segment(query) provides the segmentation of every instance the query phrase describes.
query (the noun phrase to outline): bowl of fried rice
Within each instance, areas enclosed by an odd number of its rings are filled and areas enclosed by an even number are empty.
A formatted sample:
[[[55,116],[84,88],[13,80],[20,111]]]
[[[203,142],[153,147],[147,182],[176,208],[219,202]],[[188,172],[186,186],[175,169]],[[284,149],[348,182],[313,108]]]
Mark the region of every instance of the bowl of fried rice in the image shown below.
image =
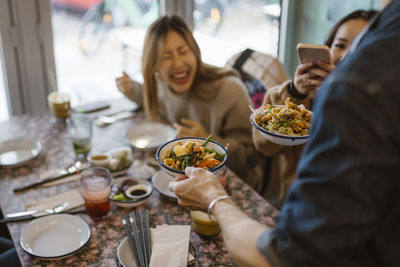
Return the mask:
[[[268,104],[257,109],[253,113],[250,117],[250,120],[253,126],[268,140],[274,143],[286,146],[293,146],[303,144],[307,142],[309,138],[309,131],[311,126],[312,112],[308,110],[301,105],[297,105],[293,103],[287,98],[284,105],[272,105]]]

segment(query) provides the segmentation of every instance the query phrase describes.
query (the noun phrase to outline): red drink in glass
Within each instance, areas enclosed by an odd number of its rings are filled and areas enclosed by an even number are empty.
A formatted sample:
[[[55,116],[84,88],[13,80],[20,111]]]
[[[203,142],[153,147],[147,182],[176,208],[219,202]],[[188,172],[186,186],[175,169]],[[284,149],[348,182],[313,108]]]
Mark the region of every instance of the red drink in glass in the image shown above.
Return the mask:
[[[99,220],[106,216],[108,214],[110,207],[109,201],[108,198],[107,199],[101,202],[90,202],[87,200],[85,200],[86,211],[91,218],[95,220]]]
[[[89,216],[95,221],[103,219],[108,214],[110,207],[109,200],[109,196],[111,189],[110,185],[111,179],[110,173],[107,169],[100,167],[94,167],[85,169],[86,170],[82,172],[81,185],[85,202],[86,210]]]

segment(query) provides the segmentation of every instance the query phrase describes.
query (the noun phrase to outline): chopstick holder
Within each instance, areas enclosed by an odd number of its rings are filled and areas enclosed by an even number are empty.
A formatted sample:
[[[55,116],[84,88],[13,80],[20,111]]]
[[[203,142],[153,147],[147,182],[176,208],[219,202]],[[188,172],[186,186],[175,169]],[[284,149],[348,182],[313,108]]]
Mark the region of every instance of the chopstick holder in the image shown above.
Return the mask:
[[[190,233],[191,225],[162,225],[151,229],[152,251],[150,262],[150,267],[156,267],[160,266],[167,267],[186,266],[188,261],[188,256]]]
[[[67,207],[63,210],[65,211],[84,205],[84,200],[80,193],[76,190],[74,189],[63,193],[59,194],[52,197],[46,198],[39,201],[35,203],[31,203],[26,205],[26,210],[43,210],[55,208],[55,207],[67,202],[69,203]],[[39,216],[44,214],[41,213],[36,213],[38,214],[34,214],[34,216]]]

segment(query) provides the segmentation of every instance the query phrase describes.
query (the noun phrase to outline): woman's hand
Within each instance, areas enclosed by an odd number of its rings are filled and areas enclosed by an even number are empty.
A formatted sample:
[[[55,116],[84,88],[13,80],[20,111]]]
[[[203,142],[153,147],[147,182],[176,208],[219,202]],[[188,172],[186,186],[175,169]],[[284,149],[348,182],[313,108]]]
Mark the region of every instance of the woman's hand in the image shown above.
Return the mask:
[[[320,86],[327,76],[332,72],[336,65],[328,64],[321,61],[316,63],[311,62],[304,64],[299,65],[296,70],[294,80],[294,84],[297,92],[303,95],[307,95],[312,92],[317,91]]]
[[[123,71],[123,76],[116,78],[116,81],[117,87],[120,92],[125,95],[132,91],[133,89],[134,84],[131,78],[124,72]]]
[[[204,128],[199,122],[195,122],[188,119],[182,118],[180,119],[181,124],[175,123],[174,126],[176,129],[178,138],[185,137],[200,137],[207,138],[209,135]]]
[[[189,207],[194,210],[198,210],[207,212],[208,206],[212,200],[220,196],[227,195],[218,178],[212,173],[206,170],[201,168],[188,167],[184,170],[187,177],[180,177],[170,182],[169,189],[173,192],[178,196],[178,204],[184,206]]]

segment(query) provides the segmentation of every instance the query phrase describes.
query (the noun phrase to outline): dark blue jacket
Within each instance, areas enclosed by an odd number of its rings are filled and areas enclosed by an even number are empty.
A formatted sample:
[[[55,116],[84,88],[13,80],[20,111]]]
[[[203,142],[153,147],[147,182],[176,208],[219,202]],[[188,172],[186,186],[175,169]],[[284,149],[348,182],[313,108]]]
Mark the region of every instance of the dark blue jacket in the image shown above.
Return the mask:
[[[315,101],[310,141],[305,148],[298,169],[298,181],[292,185],[277,221],[276,230],[272,233],[274,246],[289,266],[400,266],[400,0],[394,0],[374,22],[357,47],[334,71],[320,89]]]

